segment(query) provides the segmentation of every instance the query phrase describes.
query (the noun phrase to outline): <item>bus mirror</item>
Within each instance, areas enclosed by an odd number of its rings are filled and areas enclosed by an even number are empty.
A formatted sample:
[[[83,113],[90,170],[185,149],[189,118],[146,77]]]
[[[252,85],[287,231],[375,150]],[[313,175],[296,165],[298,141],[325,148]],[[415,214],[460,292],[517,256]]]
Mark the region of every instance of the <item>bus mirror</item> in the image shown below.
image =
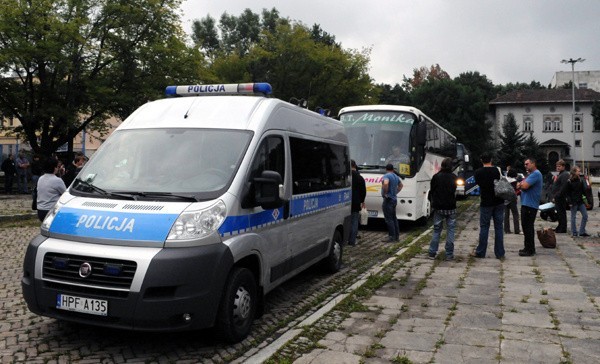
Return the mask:
[[[262,172],[261,176],[254,179],[255,189],[255,201],[264,209],[272,209],[281,207],[283,205],[283,201],[281,197],[282,183],[282,177],[278,172],[267,170]]]
[[[417,144],[420,145],[426,145],[427,139],[427,124],[425,120],[421,119],[417,127]]]

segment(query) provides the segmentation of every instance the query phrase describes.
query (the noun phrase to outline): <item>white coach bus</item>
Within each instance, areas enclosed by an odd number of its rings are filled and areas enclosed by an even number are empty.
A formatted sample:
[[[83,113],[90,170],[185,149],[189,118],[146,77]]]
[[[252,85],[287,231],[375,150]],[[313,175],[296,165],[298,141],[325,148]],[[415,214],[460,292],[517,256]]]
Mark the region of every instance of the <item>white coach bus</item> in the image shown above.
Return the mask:
[[[355,160],[367,186],[366,206],[370,217],[383,219],[382,202],[380,191],[382,178],[387,164],[392,164],[402,178],[403,187],[398,196],[397,219],[411,221],[426,220],[431,211],[428,195],[432,176],[440,170],[442,161],[446,156],[455,159],[455,172],[464,166],[464,162],[468,162],[468,155],[457,155],[457,140],[452,134],[416,108],[405,106],[379,105],[348,106],[340,110],[339,117],[346,129],[349,141],[351,158]]]

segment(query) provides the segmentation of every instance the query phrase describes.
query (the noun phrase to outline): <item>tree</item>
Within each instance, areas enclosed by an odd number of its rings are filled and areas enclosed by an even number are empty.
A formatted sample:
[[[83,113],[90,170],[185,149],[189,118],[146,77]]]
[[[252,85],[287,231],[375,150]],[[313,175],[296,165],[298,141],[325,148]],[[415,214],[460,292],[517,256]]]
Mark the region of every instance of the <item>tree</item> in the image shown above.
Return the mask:
[[[214,59],[221,47],[215,19],[208,15],[206,17],[199,20],[194,21],[192,25],[192,37],[194,40],[196,46],[203,50],[210,59]]]
[[[442,69],[439,64],[435,64],[430,66],[429,68],[423,66],[419,68],[415,68],[413,71],[413,78],[408,78],[404,77],[403,82],[404,89],[411,91],[417,88],[427,81],[433,81],[438,80],[451,79],[447,72]]]
[[[372,85],[368,72],[370,50],[357,51],[343,49],[341,44],[335,42],[335,37],[324,31],[317,23],[310,29],[303,24],[280,18],[279,14],[275,8],[269,11],[263,9],[262,17],[252,13],[247,9],[240,18],[223,13],[219,27],[223,37],[218,41],[222,48],[210,62],[208,78],[216,82],[269,82],[273,87],[275,96],[284,100],[295,98],[308,100],[309,108],[313,109],[318,107],[328,109],[333,112],[343,106],[355,104],[374,103],[379,90]],[[248,39],[242,50],[233,39]],[[194,41],[203,48],[204,38],[194,35]],[[204,20],[193,22],[202,25],[208,23]],[[244,22],[254,25],[239,27]],[[258,37],[254,36],[258,24]]]
[[[595,131],[599,131],[600,129],[600,101],[597,100],[593,102],[591,114],[593,119],[593,130]]]
[[[481,90],[463,85],[454,80],[446,79],[426,81],[417,88],[412,91],[411,96],[412,104],[447,129],[469,148],[477,161],[483,151],[489,150],[493,147],[489,141],[491,135],[490,131],[492,126],[491,122],[486,120],[486,113],[488,106],[485,95]]]
[[[14,77],[0,79],[0,111],[4,116],[17,118],[22,125],[14,130],[25,138],[37,154],[49,155],[62,145],[70,141],[85,128],[89,131],[106,131],[105,119],[112,116],[123,118],[127,116],[141,104],[160,95],[167,84],[188,79],[197,82],[202,68],[198,53],[186,47],[175,9],[180,5],[180,0],[137,0],[125,2],[113,0],[98,1],[86,0],[38,0],[22,1],[0,0],[0,69],[13,73]],[[181,79],[170,75],[185,75]]]
[[[397,105],[411,105],[410,98],[410,94],[405,91],[397,82],[393,87],[388,84],[383,84],[375,85],[380,89],[379,100],[378,104]]]
[[[520,132],[515,118],[513,114],[509,113],[505,121],[502,126],[503,133],[500,136],[500,140],[499,161],[501,166],[505,166],[509,165],[516,168],[524,159],[522,152],[527,137]]]
[[[525,158],[536,158],[536,167],[541,171],[542,175],[546,175],[549,171],[549,167],[544,151],[541,149],[537,140],[531,133],[527,139],[526,137],[525,143],[523,149],[523,153],[525,156]],[[524,167],[523,161],[519,167]]]

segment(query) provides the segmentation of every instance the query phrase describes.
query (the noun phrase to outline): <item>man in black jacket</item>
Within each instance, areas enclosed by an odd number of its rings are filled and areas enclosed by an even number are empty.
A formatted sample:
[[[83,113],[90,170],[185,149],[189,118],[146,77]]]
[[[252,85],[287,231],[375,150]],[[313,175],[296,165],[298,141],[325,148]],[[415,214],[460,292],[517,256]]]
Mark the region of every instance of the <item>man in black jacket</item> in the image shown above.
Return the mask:
[[[453,163],[451,158],[446,158],[442,161],[441,170],[432,177],[429,198],[431,202],[431,206],[434,210],[434,225],[433,234],[428,253],[428,258],[435,259],[438,250],[440,237],[444,220],[446,221],[447,231],[445,248],[446,260],[450,260],[454,259],[454,238],[456,222],[456,200],[455,196],[456,186],[456,176],[452,172],[452,165]]]
[[[15,175],[17,171],[13,155],[9,153],[9,156],[2,162],[1,169],[4,173],[5,189],[5,193],[8,194],[12,193],[12,188]]]
[[[351,160],[352,176],[352,192],[351,215],[352,220],[351,229],[349,238],[348,245],[353,246],[356,244],[356,240],[358,233],[358,229],[360,214],[361,209],[365,206],[364,202],[366,195],[366,186],[364,178],[359,174],[357,166],[354,160]]]

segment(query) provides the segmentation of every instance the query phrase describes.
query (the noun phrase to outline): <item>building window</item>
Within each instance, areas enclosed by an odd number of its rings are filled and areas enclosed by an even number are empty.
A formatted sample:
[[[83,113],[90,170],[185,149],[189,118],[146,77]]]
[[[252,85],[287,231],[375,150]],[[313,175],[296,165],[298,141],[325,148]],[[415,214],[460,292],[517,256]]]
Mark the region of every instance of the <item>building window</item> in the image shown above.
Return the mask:
[[[582,117],[581,115],[575,115],[574,122],[574,131],[577,132],[583,132],[583,128]]]
[[[595,142],[593,146],[594,153],[594,157],[600,157],[600,142]]]
[[[575,147],[581,147],[581,140],[575,140]]]
[[[523,121],[523,132],[533,132],[533,120],[532,116],[526,115],[528,116],[524,116]]]
[[[578,88],[581,89],[587,89],[588,87],[587,83],[579,83]]]
[[[543,131],[546,132],[552,131],[552,121],[551,117],[544,117],[544,126]]]
[[[593,131],[597,132],[600,131],[600,118],[596,119],[594,119],[593,126]]]
[[[544,132],[561,132],[563,131],[562,124],[562,115],[544,115],[543,118],[544,122],[543,129]]]

